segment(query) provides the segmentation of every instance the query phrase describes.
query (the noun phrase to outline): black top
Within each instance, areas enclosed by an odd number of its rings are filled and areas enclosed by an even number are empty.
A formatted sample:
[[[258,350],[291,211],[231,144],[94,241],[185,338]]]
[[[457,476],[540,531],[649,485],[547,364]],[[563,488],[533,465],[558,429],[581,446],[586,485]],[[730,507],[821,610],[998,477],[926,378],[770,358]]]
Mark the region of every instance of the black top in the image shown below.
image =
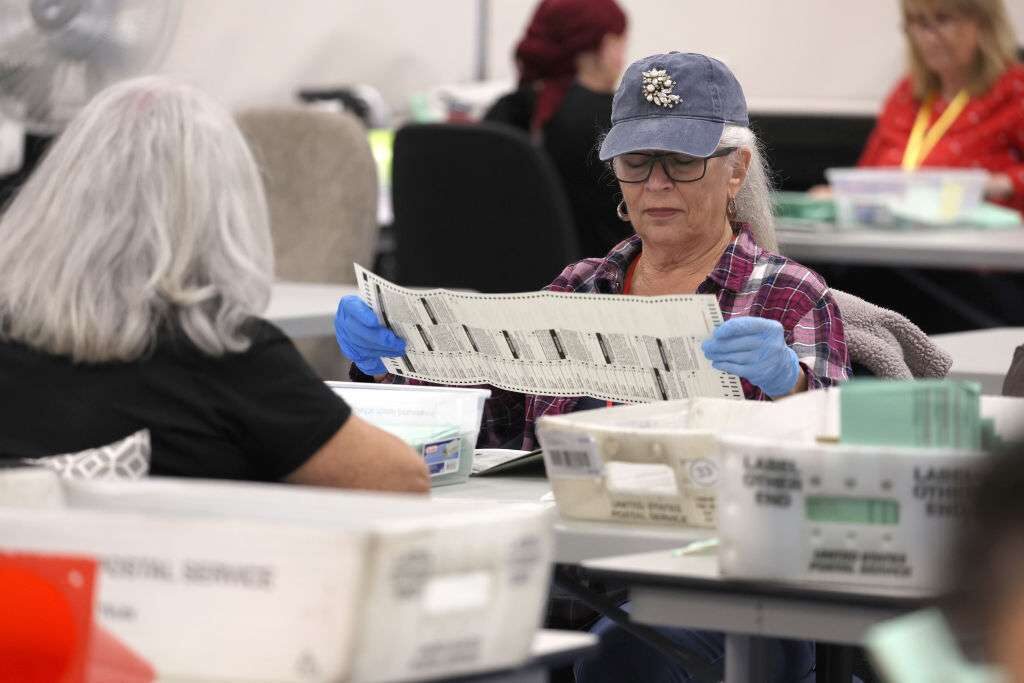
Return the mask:
[[[0,343],[0,386],[7,398],[0,413],[0,458],[38,457],[79,451],[118,441],[143,428],[150,429],[152,448],[151,473],[157,475],[271,481],[280,479],[304,463],[345,423],[351,409],[316,376],[281,330],[263,320],[254,320],[249,331],[253,342],[247,352],[208,357],[181,336],[167,335],[147,357],[130,363],[73,364],[69,358],[42,353],[16,343]]]
[[[518,89],[507,94],[498,99],[488,110],[483,117],[485,121],[505,124],[529,132],[536,99],[536,91],[530,86],[523,86]]]
[[[615,244],[632,234],[632,225],[617,219],[616,206],[621,199],[619,188],[610,170],[597,157],[600,141],[609,128],[613,95],[594,92],[575,82],[567,92],[559,109],[543,129],[544,146],[557,169],[570,204],[584,257],[604,257]],[[522,88],[499,99],[485,115],[485,120],[508,124],[528,131],[535,97],[531,89]]]
[[[559,171],[568,196],[584,257],[603,257],[618,243],[633,233],[632,226],[616,217],[616,206],[622,197],[615,179],[610,169],[597,158],[600,141],[609,128],[613,95],[594,92],[575,82],[567,92],[561,106],[543,130],[544,145]]]

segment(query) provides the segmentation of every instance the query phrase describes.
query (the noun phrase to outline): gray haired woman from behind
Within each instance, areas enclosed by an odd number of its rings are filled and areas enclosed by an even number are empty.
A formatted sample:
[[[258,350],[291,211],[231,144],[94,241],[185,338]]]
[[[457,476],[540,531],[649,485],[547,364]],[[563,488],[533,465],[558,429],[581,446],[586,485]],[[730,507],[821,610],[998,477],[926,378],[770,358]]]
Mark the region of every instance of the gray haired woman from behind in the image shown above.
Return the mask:
[[[397,439],[352,416],[348,406],[317,379],[279,329],[259,318],[271,295],[273,259],[266,204],[257,166],[230,114],[202,91],[161,78],[126,80],[102,92],[73,120],[0,219],[0,383],[9,399],[0,415],[0,462],[79,451],[111,443],[143,429],[150,430],[153,474],[273,481],[356,488],[425,491],[429,484],[423,461]]]

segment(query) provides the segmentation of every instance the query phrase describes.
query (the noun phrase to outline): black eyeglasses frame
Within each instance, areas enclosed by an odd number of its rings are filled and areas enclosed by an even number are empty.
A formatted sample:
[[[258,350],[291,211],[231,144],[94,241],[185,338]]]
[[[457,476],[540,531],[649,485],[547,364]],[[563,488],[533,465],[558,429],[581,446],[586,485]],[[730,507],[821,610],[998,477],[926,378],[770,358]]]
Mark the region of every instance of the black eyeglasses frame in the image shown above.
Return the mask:
[[[725,147],[715,151],[707,157],[695,157],[694,159],[702,158],[703,166],[701,174],[698,178],[680,180],[673,177],[670,173],[664,159],[668,157],[674,156],[678,153],[667,153],[644,155],[650,157],[650,162],[647,166],[648,170],[644,178],[636,180],[627,180],[620,178],[615,174],[614,163],[614,159],[610,160],[608,164],[612,173],[619,182],[629,183],[633,184],[647,182],[653,170],[655,163],[660,163],[662,169],[667,177],[674,182],[679,183],[690,183],[700,181],[706,174],[707,160],[726,156],[737,150],[737,147]]]

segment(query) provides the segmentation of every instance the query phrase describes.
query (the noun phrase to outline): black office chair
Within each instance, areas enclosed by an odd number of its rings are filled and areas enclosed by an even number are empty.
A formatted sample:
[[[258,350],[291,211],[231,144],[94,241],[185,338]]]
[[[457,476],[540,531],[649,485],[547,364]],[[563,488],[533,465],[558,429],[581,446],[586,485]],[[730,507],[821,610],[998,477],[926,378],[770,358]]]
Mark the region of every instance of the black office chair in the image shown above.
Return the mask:
[[[875,125],[875,116],[833,115],[760,114],[751,113],[751,126],[765,146],[770,167],[774,174],[775,185],[779,190],[802,191],[826,181],[824,174],[825,168],[855,166],[863,150],[868,137]]]
[[[395,279],[403,285],[466,288],[484,292],[534,291],[551,282],[566,265],[581,258],[567,200],[556,172],[544,153],[521,132],[502,125],[482,124],[414,124],[401,128],[394,137],[392,187],[394,217]]]

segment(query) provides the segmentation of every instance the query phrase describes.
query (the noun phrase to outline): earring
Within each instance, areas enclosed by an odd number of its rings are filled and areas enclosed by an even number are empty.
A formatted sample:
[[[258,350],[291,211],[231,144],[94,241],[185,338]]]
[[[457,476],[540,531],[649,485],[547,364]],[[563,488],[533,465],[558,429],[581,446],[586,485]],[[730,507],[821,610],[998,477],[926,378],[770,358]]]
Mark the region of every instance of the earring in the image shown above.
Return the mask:
[[[625,222],[629,222],[630,218],[628,214],[628,208],[624,200],[619,202],[616,208],[616,213],[619,219]]]
[[[729,197],[726,208],[727,218],[731,221],[736,219],[737,215],[737,206],[736,201],[734,197]]]

